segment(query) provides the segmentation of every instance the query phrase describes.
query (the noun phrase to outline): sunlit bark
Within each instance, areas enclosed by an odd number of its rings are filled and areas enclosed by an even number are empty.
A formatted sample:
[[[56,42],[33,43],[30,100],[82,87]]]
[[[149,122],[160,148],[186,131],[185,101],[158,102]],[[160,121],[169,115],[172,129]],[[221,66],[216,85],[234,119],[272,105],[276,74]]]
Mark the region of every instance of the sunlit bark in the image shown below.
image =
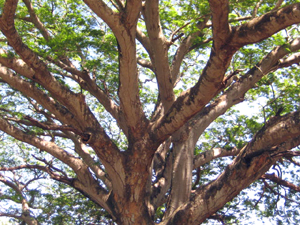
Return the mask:
[[[4,113],[0,115],[0,130],[15,138],[50,154],[73,171],[73,177],[50,166],[27,165],[13,169],[35,169],[45,172],[53,179],[71,186],[105,209],[118,224],[154,224],[155,211],[162,205],[167,209],[160,224],[199,224],[215,213],[258,178],[268,179],[292,188],[298,192],[299,188],[265,172],[289,150],[300,144],[300,134],[299,111],[271,118],[259,132],[242,148],[225,149],[221,148],[210,149],[195,156],[194,151],[197,142],[207,127],[215,120],[233,106],[244,100],[244,95],[268,73],[300,62],[300,40],[296,39],[285,45],[276,47],[242,76],[235,76],[238,70],[226,76],[233,56],[240,48],[248,44],[257,43],[294,24],[300,23],[300,3],[292,4],[278,9],[283,2],[279,0],[273,11],[259,17],[236,19],[248,21],[233,28],[228,18],[230,12],[229,1],[209,0],[210,14],[202,15],[195,32],[188,34],[178,34],[178,30],[172,31],[170,41],[166,38],[160,19],[158,0],[145,0],[113,1],[112,3],[117,10],[110,8],[106,1],[84,0],[85,4],[110,27],[118,43],[119,73],[117,100],[97,85],[90,71],[79,71],[65,55],[56,58],[43,57],[27,46],[15,27],[17,0],[6,0],[0,19],[0,29],[17,55],[8,58],[6,48],[0,49],[0,80],[31,100],[32,105],[37,104],[46,117],[47,121],[38,120],[27,115],[22,118],[14,118]],[[175,98],[174,88],[180,77],[180,69],[187,54],[197,47],[193,44],[197,38],[202,36],[206,27],[211,27],[213,36],[201,43],[212,41],[210,56],[195,85]],[[127,139],[127,149],[119,149],[117,143],[108,135],[86,99],[83,91],[76,93],[62,84],[55,77],[49,64],[54,65],[95,98],[113,118]],[[141,103],[138,65],[151,70],[155,75],[159,94],[156,109],[151,119],[147,118]],[[215,180],[192,191],[193,181],[193,170],[217,158],[234,155],[233,161]],[[61,131],[60,135],[74,144],[74,154],[65,150],[53,141],[48,140],[38,133],[29,134],[22,126],[34,127],[47,131]],[[52,38],[50,33],[35,12],[34,7],[30,1],[23,0],[30,16],[28,20],[37,28],[46,42]],[[148,53],[147,59],[137,57],[137,40]],[[30,224],[38,224],[28,213],[18,218]],[[183,36],[183,39],[170,58],[170,47]],[[142,16],[147,35],[136,25]],[[24,197],[22,203],[24,213],[28,212],[29,206]],[[0,173],[1,181],[22,194],[20,190],[5,181]],[[92,157],[89,149],[95,153]]]

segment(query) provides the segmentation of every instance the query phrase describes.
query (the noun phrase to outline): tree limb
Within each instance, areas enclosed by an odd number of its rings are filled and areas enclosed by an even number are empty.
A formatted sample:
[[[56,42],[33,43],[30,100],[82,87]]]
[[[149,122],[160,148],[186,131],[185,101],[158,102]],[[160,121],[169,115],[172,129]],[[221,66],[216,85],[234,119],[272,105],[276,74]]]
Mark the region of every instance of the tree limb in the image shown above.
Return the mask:
[[[60,148],[55,144],[25,133],[8,123],[4,119],[0,118],[0,129],[8,134],[21,141],[27,143],[45,151],[52,155],[67,165],[72,168],[78,177],[77,181],[72,182],[72,185],[76,185],[74,187],[80,190],[87,195],[88,195],[95,201],[104,208],[109,211],[111,211],[107,203],[108,195],[109,195],[94,179],[89,171],[88,167],[83,163],[80,159],[76,158],[69,153]]]
[[[119,59],[119,87],[118,94],[120,101],[121,110],[124,115],[125,121],[128,127],[128,138],[136,139],[140,138],[141,127],[147,126],[147,121],[144,113],[142,109],[139,97],[138,82],[138,74],[136,60],[136,48],[135,44],[137,20],[142,6],[142,1],[138,0],[127,1],[124,11],[117,13],[113,12],[103,1],[99,1],[85,0],[85,3],[101,18],[105,21],[112,30],[118,41]]]
[[[99,1],[89,0],[84,0],[85,4],[97,15],[112,29],[114,33],[118,33],[121,32],[116,29],[120,26],[120,25],[118,17],[118,13],[115,12],[104,3],[104,1],[100,0]]]
[[[71,128],[72,131],[76,131],[77,134],[82,133],[86,138],[82,139],[92,145],[98,156],[105,164],[107,167],[107,163],[115,163],[119,164],[116,160],[107,156],[113,155],[118,158],[119,161],[122,158],[117,147],[110,139],[101,127],[97,127],[98,131],[93,131],[93,129],[83,132],[78,129],[77,131],[78,124],[76,119],[72,113],[48,96],[43,92],[33,85],[25,81],[11,73],[5,68],[1,67],[0,70],[0,76],[13,87],[19,90],[29,97],[33,98],[40,104],[51,112],[55,114],[59,120],[65,124],[69,124],[74,128]],[[83,120],[85,124],[84,126],[88,126],[87,121]],[[97,124],[92,125],[91,127],[95,126],[99,126],[98,121]],[[115,169],[109,172],[115,173]],[[114,178],[118,178],[117,176],[113,176]],[[111,153],[104,153],[108,151]]]
[[[227,40],[231,33],[231,29],[229,25],[228,17],[229,11],[229,1],[227,0],[217,1],[219,0],[210,0],[209,2],[212,15],[212,24],[213,38],[214,40],[213,45],[214,51],[218,51],[227,41]]]
[[[73,93],[73,92],[63,87],[51,74],[48,69],[46,64],[38,58],[37,54],[30,49],[23,43],[21,38],[17,32],[14,25],[14,15],[16,7],[18,1],[14,0],[7,0],[4,6],[3,11],[3,15],[0,20],[0,29],[8,39],[9,43],[14,49],[16,52],[24,61],[35,73],[31,73],[28,78],[32,80],[37,82],[46,88],[52,95],[55,98],[70,110],[72,111],[74,116],[80,118],[78,121],[85,121],[85,122],[81,124],[81,129],[85,129],[87,126],[94,127],[98,127],[96,120],[86,104],[83,95]],[[29,75],[29,73],[22,73],[25,75]],[[86,121],[90,121],[88,125]]]
[[[269,37],[273,34],[293,24],[296,24],[300,22],[300,3],[295,3],[277,10],[272,11],[261,16],[253,19],[245,23],[240,26],[236,27],[232,30],[232,37],[230,40],[231,44],[229,46],[234,48],[243,46],[247,44],[255,43],[263,40]]]
[[[110,181],[107,177],[107,174],[98,166],[96,162],[91,156],[88,152],[87,146],[79,140],[78,140],[76,136],[69,132],[67,132],[68,134],[68,136],[70,136],[75,145],[75,150],[83,160],[91,169],[95,174],[97,178],[101,179],[106,185],[109,190],[112,188],[112,185]]]
[[[267,179],[272,181],[278,184],[289,188],[295,191],[300,192],[300,187],[290,182],[284,180],[273,173],[274,174],[265,174],[261,176],[261,179]]]
[[[194,157],[194,162],[193,169],[195,169],[209,162],[214,159],[222,157],[231,156],[236,156],[240,151],[240,149],[235,148],[229,149],[216,148],[209,150],[199,154]]]
[[[276,48],[269,53],[265,58],[238,80],[222,95],[218,98],[211,104],[205,108],[199,114],[194,121],[200,121],[196,123],[202,126],[196,126],[195,122],[190,122],[189,126],[193,126],[193,130],[197,129],[195,137],[195,140],[198,140],[197,135],[200,135],[207,126],[216,118],[223,113],[229,108],[233,105],[238,103],[242,101],[244,95],[249,89],[253,87],[255,83],[268,73],[279,67],[279,65],[284,66],[285,64],[278,63],[280,59],[287,55],[291,52],[297,52],[300,48],[300,39],[297,38],[289,43],[288,45],[284,45]],[[161,124],[156,130],[156,133],[160,132],[167,133],[169,129],[174,129],[174,125],[176,127],[180,119],[183,119],[185,109],[187,112],[190,105],[188,105],[184,108],[180,105],[188,103],[184,101],[186,101],[190,98],[186,96],[191,94],[192,89],[182,94],[176,101],[174,105],[173,111],[169,112],[165,117],[165,121],[162,120],[161,123],[167,122],[168,115],[171,121],[175,121],[170,124],[170,122],[165,125]],[[216,114],[212,117],[208,116],[210,115]],[[295,62],[291,60],[290,63]],[[178,109],[175,107],[179,107]],[[214,110],[210,110],[214,108]]]
[[[142,30],[141,30],[137,27],[136,33],[136,37],[139,42],[140,42],[147,52],[148,52],[149,56],[153,55],[150,42],[149,37],[148,37],[144,34]]]
[[[199,22],[197,25],[198,31],[187,36],[180,44],[173,58],[172,63],[171,69],[172,79],[173,85],[174,85],[178,82],[179,76],[180,67],[183,60],[187,53],[191,51],[193,49],[192,46],[194,42],[195,38],[199,37],[202,33],[202,31],[208,22],[209,16],[207,16],[203,18],[203,21]]]
[[[93,96],[97,98],[97,99],[113,117],[116,120],[120,127],[122,129],[126,136],[128,135],[128,131],[126,126],[125,119],[123,115],[120,111],[120,107],[112,100],[109,97],[105,92],[98,87],[94,80],[91,79],[89,75],[88,75],[82,71],[80,71],[75,68],[65,65],[64,63],[57,60],[53,60],[52,58],[48,57],[47,58],[47,59],[62,69],[72,74],[74,80],[84,89],[88,90]]]
[[[24,187],[21,187],[24,185],[20,185],[18,182],[14,183],[9,181],[3,177],[0,173],[0,182],[1,182],[13,189],[20,197],[21,199],[22,208],[22,212],[21,219],[25,221],[26,221],[27,224],[32,225],[37,225],[38,223],[38,221],[34,218],[32,217],[30,212],[28,203],[24,194],[22,191]]]
[[[160,224],[162,225],[169,224],[182,224],[184,220],[184,224],[198,224],[204,221],[208,215],[210,215],[223,207],[225,203],[229,201],[234,197],[242,190],[248,186],[266,172],[279,158],[278,153],[288,150],[300,144],[300,124],[299,122],[300,110],[275,119],[271,121],[257,133],[253,139],[242,149],[237,157],[233,161],[217,179],[204,186],[199,187],[196,191],[195,196],[191,198],[191,201],[183,205],[176,210],[174,214],[165,221]],[[191,212],[195,213],[199,217],[191,217],[189,216]]]
[[[45,27],[42,23],[37,16],[34,11],[34,9],[30,1],[28,0],[23,0],[23,1],[26,6],[28,10],[30,15],[31,21],[41,33],[47,42],[48,41],[50,40],[50,35]]]
[[[147,31],[149,36],[150,44],[152,50],[147,53],[151,53],[154,55],[150,55],[151,60],[153,65],[155,69],[155,74],[157,79],[160,98],[165,109],[168,110],[175,98],[173,91],[173,87],[172,78],[168,61],[168,49],[169,45],[163,33],[162,28],[160,23],[159,10],[159,0],[147,0],[145,6],[145,10],[144,14]]]

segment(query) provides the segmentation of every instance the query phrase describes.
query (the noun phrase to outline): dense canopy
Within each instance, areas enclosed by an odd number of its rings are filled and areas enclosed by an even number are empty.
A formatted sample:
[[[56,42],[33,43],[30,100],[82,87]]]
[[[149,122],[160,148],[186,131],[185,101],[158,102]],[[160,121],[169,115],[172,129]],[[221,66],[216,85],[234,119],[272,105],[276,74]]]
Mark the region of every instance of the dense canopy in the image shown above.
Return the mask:
[[[0,217],[22,224],[159,224],[164,225],[214,223],[247,223],[258,221],[270,221],[274,224],[299,224],[300,188],[299,168],[300,122],[300,71],[299,67],[300,59],[300,2],[291,0],[244,0],[238,1],[218,0],[200,1],[160,0],[0,0]]]

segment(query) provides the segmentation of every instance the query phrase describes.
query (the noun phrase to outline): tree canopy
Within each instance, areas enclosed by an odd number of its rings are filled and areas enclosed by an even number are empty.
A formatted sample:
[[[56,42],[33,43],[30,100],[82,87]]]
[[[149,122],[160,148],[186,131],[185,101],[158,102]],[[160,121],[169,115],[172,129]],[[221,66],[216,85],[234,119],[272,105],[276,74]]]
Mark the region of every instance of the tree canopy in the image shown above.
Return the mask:
[[[156,0],[0,0],[0,195],[0,216],[22,224],[156,224],[164,225],[214,223],[244,223],[255,220],[268,220],[278,224],[299,223],[300,189],[299,177],[300,113],[300,69],[300,40],[299,36],[300,4],[295,0],[245,0],[239,1],[217,0],[202,1]]]

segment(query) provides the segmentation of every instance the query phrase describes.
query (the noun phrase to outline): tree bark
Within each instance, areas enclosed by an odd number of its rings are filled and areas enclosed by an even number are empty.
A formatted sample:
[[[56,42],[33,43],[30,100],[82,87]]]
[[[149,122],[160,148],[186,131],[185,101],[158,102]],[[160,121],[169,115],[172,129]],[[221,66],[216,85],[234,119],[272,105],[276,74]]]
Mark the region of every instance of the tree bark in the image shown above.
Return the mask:
[[[234,80],[226,74],[234,54],[243,46],[261,41],[289,26],[300,22],[300,2],[270,12],[235,27],[230,26],[228,15],[230,11],[229,0],[209,0],[211,22],[206,14],[195,32],[187,35],[183,34],[173,39],[174,31],[169,41],[165,36],[160,17],[158,0],[140,0],[116,1],[117,10],[113,10],[102,0],[84,0],[85,4],[110,27],[118,43],[119,65],[119,85],[115,100],[92,79],[88,71],[81,71],[73,66],[70,59],[64,56],[55,59],[48,57],[43,58],[25,44],[15,26],[18,0],[6,0],[0,19],[0,28],[10,46],[18,56],[9,58],[5,49],[0,49],[0,73],[1,81],[18,91],[27,99],[37,105],[34,112],[45,115],[47,122],[28,116],[20,119],[5,113],[0,114],[0,129],[14,138],[37,148],[58,160],[72,171],[72,175],[55,169],[52,165],[28,167],[48,173],[52,179],[65,183],[79,191],[106,210],[116,223],[127,225],[154,224],[155,211],[162,205],[167,209],[160,224],[199,224],[219,210],[242,190],[259,178],[267,179],[298,189],[276,177],[264,174],[285,152],[300,144],[300,112],[290,113],[284,116],[272,117],[249,143],[240,149],[234,148],[229,151],[219,148],[209,150],[194,157],[194,151],[197,141],[206,128],[216,119],[233,106],[243,101],[245,93],[268,73],[300,62],[300,39],[296,39],[285,45],[276,47],[257,64],[242,76]],[[194,41],[201,37],[206,27],[212,27],[213,43],[208,61],[194,86],[184,92],[176,98],[174,88],[179,78],[181,65],[186,55],[195,48]],[[59,82],[51,71],[51,66],[61,69],[61,75],[66,73],[82,88],[88,91],[110,114],[123,133],[127,142],[127,149],[119,149],[118,145],[106,131],[88,103],[83,93],[76,93]],[[155,75],[158,86],[158,100],[151,120],[147,118],[142,105],[139,82],[139,71],[137,63],[151,70]],[[217,179],[192,191],[192,178],[194,169],[216,158],[230,155],[235,157],[233,161]],[[41,33],[47,43],[51,39],[50,33],[38,17],[30,1],[24,0],[30,17],[30,21]],[[66,151],[54,140],[46,139],[54,132],[61,131],[60,136],[74,144],[74,150]],[[38,224],[29,214],[29,206],[23,197],[23,214],[21,219],[30,224]],[[138,58],[136,38],[148,53],[149,60]],[[146,36],[137,26],[140,17],[144,20]],[[41,129],[46,132],[29,134],[27,127],[33,127]],[[173,42],[183,36],[183,40],[176,50]],[[176,51],[172,60],[169,54]]]

